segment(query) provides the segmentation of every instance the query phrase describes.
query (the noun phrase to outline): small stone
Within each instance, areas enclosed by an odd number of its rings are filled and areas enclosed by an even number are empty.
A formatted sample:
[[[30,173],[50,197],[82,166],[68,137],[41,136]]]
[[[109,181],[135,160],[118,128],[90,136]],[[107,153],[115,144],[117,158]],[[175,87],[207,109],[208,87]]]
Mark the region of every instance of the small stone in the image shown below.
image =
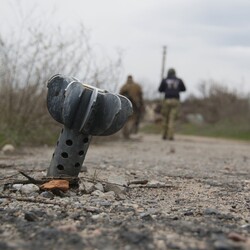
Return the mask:
[[[245,224],[240,227],[244,229],[250,230],[250,224]]]
[[[93,215],[92,216],[91,218],[94,220],[103,221],[105,220],[109,220],[110,219],[108,214],[103,212],[102,213]]]
[[[79,187],[79,191],[82,191],[83,193],[90,194],[94,191],[95,191],[95,185],[93,183],[89,182],[85,181],[87,182],[81,182]]]
[[[228,238],[234,241],[239,242],[246,242],[247,239],[241,235],[237,233],[233,232],[232,232],[228,234]]]
[[[101,197],[105,194],[99,190],[96,190],[92,192],[91,195],[97,196],[100,197]]]
[[[95,220],[98,220],[100,217],[100,215],[98,214],[94,215],[91,217],[91,218]]]
[[[45,191],[41,193],[40,196],[45,197],[43,198],[53,199],[54,198],[54,194],[52,192],[48,191]]]
[[[26,220],[31,222],[39,220],[38,219],[38,217],[32,212],[25,212],[24,217]]]
[[[121,193],[117,195],[117,200],[125,200],[127,198],[125,194]]]
[[[81,170],[81,172],[85,172],[86,174],[87,170],[87,166],[86,165],[82,165]]]
[[[186,211],[185,213],[184,211],[184,216],[193,216],[194,215],[193,211]]]
[[[74,224],[70,224],[62,225],[58,226],[57,229],[66,233],[73,233],[77,232],[77,226],[75,222]]]
[[[13,187],[13,189],[18,191],[22,188],[23,184],[13,184],[12,189]]]
[[[113,191],[116,195],[120,195],[121,193],[125,193],[125,187],[122,187],[115,184],[105,184],[105,187],[104,188],[105,192]]]
[[[14,152],[15,151],[15,147],[11,144],[7,144],[2,147],[2,152],[5,154],[10,154]]]
[[[96,188],[96,190],[102,191],[100,192],[104,192],[104,189],[102,184],[101,183],[97,183],[97,185],[96,183],[94,187]]]
[[[153,221],[153,217],[148,213],[141,213],[140,216],[140,218],[146,221]]]
[[[104,193],[103,194],[103,198],[110,200],[114,200],[115,198],[115,192],[111,191]]]
[[[154,180],[151,181],[146,184],[147,187],[156,188],[162,187],[166,186],[166,184],[162,182]]]
[[[165,240],[158,240],[157,239],[156,244],[158,250],[163,250],[167,249],[166,246],[165,242],[163,241]]]
[[[20,190],[21,192],[21,193],[25,194],[29,194],[34,192],[38,192],[40,190],[38,186],[34,184],[26,184],[22,186]]]
[[[109,207],[113,204],[111,202],[107,200],[102,197],[101,198],[99,197],[96,199],[91,199],[91,203],[94,203],[92,204],[99,206],[97,207],[101,206],[105,207]]]
[[[96,207],[91,206],[87,206],[83,208],[85,209],[85,211],[93,213],[99,213],[100,211],[101,210]]]
[[[122,188],[124,187],[122,186],[127,186],[127,182],[123,176],[117,176],[111,175],[110,177],[109,175],[108,181],[110,184],[114,184],[114,185],[116,184],[120,186]]]
[[[206,208],[204,211],[204,215],[219,215],[220,213],[217,209],[211,208]]]
[[[107,165],[107,170],[113,170],[115,167],[113,165],[109,165],[108,167]]]
[[[112,203],[108,201],[104,200],[105,201],[101,201],[98,203],[100,206],[109,207],[113,204]]]

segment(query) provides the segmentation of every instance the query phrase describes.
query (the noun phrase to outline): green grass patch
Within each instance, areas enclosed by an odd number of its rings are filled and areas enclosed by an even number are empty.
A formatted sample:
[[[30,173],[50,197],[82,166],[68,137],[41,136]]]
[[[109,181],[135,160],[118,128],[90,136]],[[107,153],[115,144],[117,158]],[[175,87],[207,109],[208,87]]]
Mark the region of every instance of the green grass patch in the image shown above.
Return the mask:
[[[221,138],[234,139],[239,140],[250,141],[250,125],[246,122],[240,122],[240,120],[237,124],[236,122],[223,121],[215,124],[207,124],[199,125],[187,123],[177,123],[176,126],[176,133],[186,135],[193,135],[211,137]],[[160,134],[162,131],[162,124],[158,123],[158,124],[151,123],[149,124],[145,124],[141,127],[140,131],[144,133],[155,134]]]
[[[234,122],[223,121],[215,124],[211,124],[197,125],[188,123],[184,124],[180,124],[179,128],[178,129],[178,133],[182,134],[191,135],[195,135],[211,137],[224,138],[241,140],[250,141],[250,127],[247,123],[241,122],[243,123],[239,122],[237,124]]]
[[[49,128],[41,127],[35,128],[31,130],[21,129],[22,130],[6,128],[0,132],[0,147],[1,147],[6,144],[11,144],[18,147],[25,146],[36,146],[47,145],[52,146],[50,145],[55,145],[58,138],[59,137],[61,128],[54,126],[53,126]]]
[[[160,134],[162,131],[162,124],[160,123],[147,123],[145,124],[141,124],[140,128],[140,132],[151,134]]]

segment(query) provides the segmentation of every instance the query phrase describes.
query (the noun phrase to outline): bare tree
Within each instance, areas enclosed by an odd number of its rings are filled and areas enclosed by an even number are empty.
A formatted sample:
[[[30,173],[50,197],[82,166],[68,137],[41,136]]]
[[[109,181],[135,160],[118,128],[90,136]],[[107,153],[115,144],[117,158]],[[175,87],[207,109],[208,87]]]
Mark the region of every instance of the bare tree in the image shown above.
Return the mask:
[[[91,46],[89,39],[89,35],[85,27],[81,23],[76,29],[66,32],[59,27],[45,31],[41,29],[41,25],[31,25],[24,28],[17,34],[13,31],[9,36],[0,33],[0,111],[1,109],[0,127],[1,131],[5,131],[4,135],[7,141],[15,142],[16,138],[10,139],[12,133],[19,135],[30,133],[31,129],[45,127],[51,124],[46,107],[46,81],[54,74],[59,73],[76,77],[82,81],[101,88],[107,88],[113,91],[117,91],[122,65],[121,54],[118,55],[116,60],[112,60],[106,57],[99,65],[95,52]],[[6,133],[7,129],[10,133]]]

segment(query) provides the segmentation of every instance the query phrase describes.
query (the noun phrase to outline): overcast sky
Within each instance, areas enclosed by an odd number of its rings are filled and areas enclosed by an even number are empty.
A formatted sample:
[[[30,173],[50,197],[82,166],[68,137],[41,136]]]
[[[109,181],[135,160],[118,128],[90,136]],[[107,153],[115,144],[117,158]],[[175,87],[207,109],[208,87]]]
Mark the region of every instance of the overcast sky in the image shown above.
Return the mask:
[[[48,18],[51,25],[59,25],[66,28],[75,28],[81,21],[90,32],[91,43],[100,48],[107,55],[112,58],[118,50],[123,51],[123,62],[124,66],[122,84],[128,74],[132,74],[135,80],[150,86],[153,92],[157,89],[160,82],[163,44],[167,46],[166,70],[170,67],[176,68],[178,76],[182,78],[186,85],[188,90],[187,94],[196,92],[197,85],[203,80],[213,80],[235,89],[240,86],[239,91],[245,91],[250,92],[250,10],[250,0],[244,0],[17,0],[0,0],[1,5],[0,12],[0,31],[11,28],[22,19],[32,8],[34,16]],[[17,2],[22,6],[17,8]]]

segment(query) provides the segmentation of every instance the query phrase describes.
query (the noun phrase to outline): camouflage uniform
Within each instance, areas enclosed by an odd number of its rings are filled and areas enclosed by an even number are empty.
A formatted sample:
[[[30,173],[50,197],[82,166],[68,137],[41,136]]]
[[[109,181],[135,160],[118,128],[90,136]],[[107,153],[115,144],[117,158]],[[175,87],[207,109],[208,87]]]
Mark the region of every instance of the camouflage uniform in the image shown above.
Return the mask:
[[[179,98],[180,100],[180,95],[179,93],[186,90],[186,88],[182,80],[181,79],[176,77],[175,70],[173,69],[169,69],[168,73],[167,78],[163,79],[159,87],[159,92],[161,92],[165,93],[165,98],[163,102],[162,109],[162,114],[164,118],[163,129],[163,134],[162,138],[165,140],[166,139],[173,140],[174,138],[174,133],[175,121],[177,117],[177,115],[179,111],[180,103]]]
[[[141,120],[143,111],[144,110],[143,95],[142,89],[140,85],[134,82],[132,76],[128,76],[127,81],[121,88],[120,90],[120,94],[126,96],[131,102],[133,106],[133,111],[134,111],[131,117],[129,118],[122,131],[125,138],[129,138],[130,134],[133,133],[137,133],[138,131],[139,124]]]

